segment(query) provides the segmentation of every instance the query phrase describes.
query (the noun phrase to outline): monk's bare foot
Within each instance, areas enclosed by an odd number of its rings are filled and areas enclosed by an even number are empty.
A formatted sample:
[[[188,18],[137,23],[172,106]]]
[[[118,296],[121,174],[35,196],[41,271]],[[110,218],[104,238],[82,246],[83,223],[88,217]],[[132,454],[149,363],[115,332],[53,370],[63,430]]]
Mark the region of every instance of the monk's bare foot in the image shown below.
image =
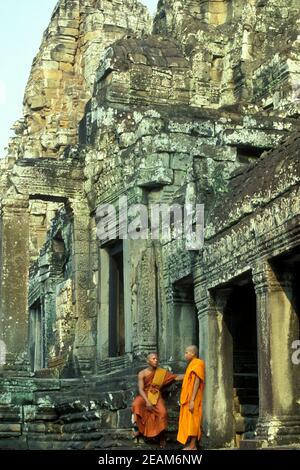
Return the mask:
[[[197,450],[197,448],[195,447],[188,447],[190,446],[184,448],[181,450],[189,450],[187,451],[193,450]]]

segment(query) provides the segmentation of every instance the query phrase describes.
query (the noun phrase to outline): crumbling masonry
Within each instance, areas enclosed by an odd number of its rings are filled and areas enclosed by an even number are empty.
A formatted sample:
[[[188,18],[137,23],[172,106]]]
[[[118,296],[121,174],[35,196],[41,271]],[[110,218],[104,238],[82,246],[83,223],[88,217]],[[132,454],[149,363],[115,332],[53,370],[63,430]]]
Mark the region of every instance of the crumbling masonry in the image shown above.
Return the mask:
[[[33,63],[24,98],[24,116],[14,126],[16,136],[9,143],[7,156],[1,163],[0,338],[7,352],[0,379],[0,448],[58,449],[116,447],[130,438],[131,417],[130,405],[136,390],[136,375],[147,351],[159,350],[162,364],[181,371],[184,346],[198,342],[206,368],[202,446],[209,448],[226,447],[256,448],[300,443],[300,365],[292,359],[299,332],[300,292],[300,31],[299,0],[159,0],[154,21],[137,0],[59,0]],[[205,242],[202,250],[186,251],[184,240],[118,239],[103,244],[96,236],[96,209],[105,202],[117,206],[120,196],[127,196],[129,203],[197,203],[205,205]],[[178,412],[178,390],[175,386],[169,394],[170,432],[175,431]]]

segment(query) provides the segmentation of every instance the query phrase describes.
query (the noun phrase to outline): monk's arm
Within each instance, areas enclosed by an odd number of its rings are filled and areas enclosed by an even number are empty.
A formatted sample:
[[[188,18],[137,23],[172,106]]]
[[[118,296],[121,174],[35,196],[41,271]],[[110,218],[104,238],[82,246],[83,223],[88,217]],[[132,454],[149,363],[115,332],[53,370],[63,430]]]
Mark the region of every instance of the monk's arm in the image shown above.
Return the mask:
[[[200,384],[200,378],[198,377],[196,377],[191,398],[189,405],[189,409],[192,413],[194,409],[194,401],[198,391]]]
[[[184,374],[178,374],[177,376],[176,374],[175,381],[183,381],[184,379]]]
[[[138,385],[139,393],[143,398],[145,400],[147,407],[148,408],[152,408],[152,406],[148,399],[148,398],[144,390],[144,377],[142,373],[139,373],[138,376]]]

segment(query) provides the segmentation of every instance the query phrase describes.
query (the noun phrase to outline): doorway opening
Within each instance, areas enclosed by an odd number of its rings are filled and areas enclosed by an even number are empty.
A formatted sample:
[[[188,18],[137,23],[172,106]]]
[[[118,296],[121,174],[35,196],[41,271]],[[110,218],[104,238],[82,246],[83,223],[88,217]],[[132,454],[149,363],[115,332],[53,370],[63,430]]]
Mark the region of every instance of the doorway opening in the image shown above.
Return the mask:
[[[199,347],[199,325],[197,312],[194,297],[194,285],[192,276],[188,276],[178,281],[173,284],[173,298],[174,304],[173,317],[172,340],[173,360],[178,361],[183,360],[184,356],[184,352],[186,347],[193,344]]]
[[[45,357],[44,344],[44,325],[42,311],[42,306],[40,301],[38,301],[30,307],[29,316],[29,351],[31,368],[32,372],[38,371],[44,367]]]
[[[234,406],[235,436],[237,447],[241,439],[253,439],[259,414],[258,364],[257,349],[256,296],[253,283],[250,279],[240,279],[230,286],[230,292],[224,312],[224,320],[229,333],[230,348],[232,352],[233,396]]]
[[[124,277],[123,254],[123,242],[119,242],[108,248],[109,260],[109,357],[114,357],[123,356],[125,353],[125,323],[124,300]]]

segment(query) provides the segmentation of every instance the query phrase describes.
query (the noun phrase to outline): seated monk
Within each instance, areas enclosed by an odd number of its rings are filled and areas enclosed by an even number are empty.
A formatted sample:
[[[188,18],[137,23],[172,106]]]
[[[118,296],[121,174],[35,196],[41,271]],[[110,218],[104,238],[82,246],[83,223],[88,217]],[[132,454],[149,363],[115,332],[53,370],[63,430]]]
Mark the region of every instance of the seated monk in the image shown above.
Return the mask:
[[[183,375],[175,375],[164,369],[158,367],[158,355],[155,353],[150,353],[147,357],[148,367],[138,374],[138,384],[139,394],[132,403],[132,411],[134,419],[135,429],[135,436],[142,435],[149,438],[159,436],[161,449],[165,446],[165,431],[167,427],[167,411],[164,401],[161,396],[161,389],[176,380],[183,380]]]
[[[185,359],[189,362],[184,378],[180,399],[180,408],[179,427],[177,439],[179,442],[186,445],[183,450],[197,450],[196,443],[201,437],[202,404],[204,385],[204,361],[198,358],[198,347],[193,345],[186,348],[185,355]],[[187,443],[188,439],[191,442]]]

